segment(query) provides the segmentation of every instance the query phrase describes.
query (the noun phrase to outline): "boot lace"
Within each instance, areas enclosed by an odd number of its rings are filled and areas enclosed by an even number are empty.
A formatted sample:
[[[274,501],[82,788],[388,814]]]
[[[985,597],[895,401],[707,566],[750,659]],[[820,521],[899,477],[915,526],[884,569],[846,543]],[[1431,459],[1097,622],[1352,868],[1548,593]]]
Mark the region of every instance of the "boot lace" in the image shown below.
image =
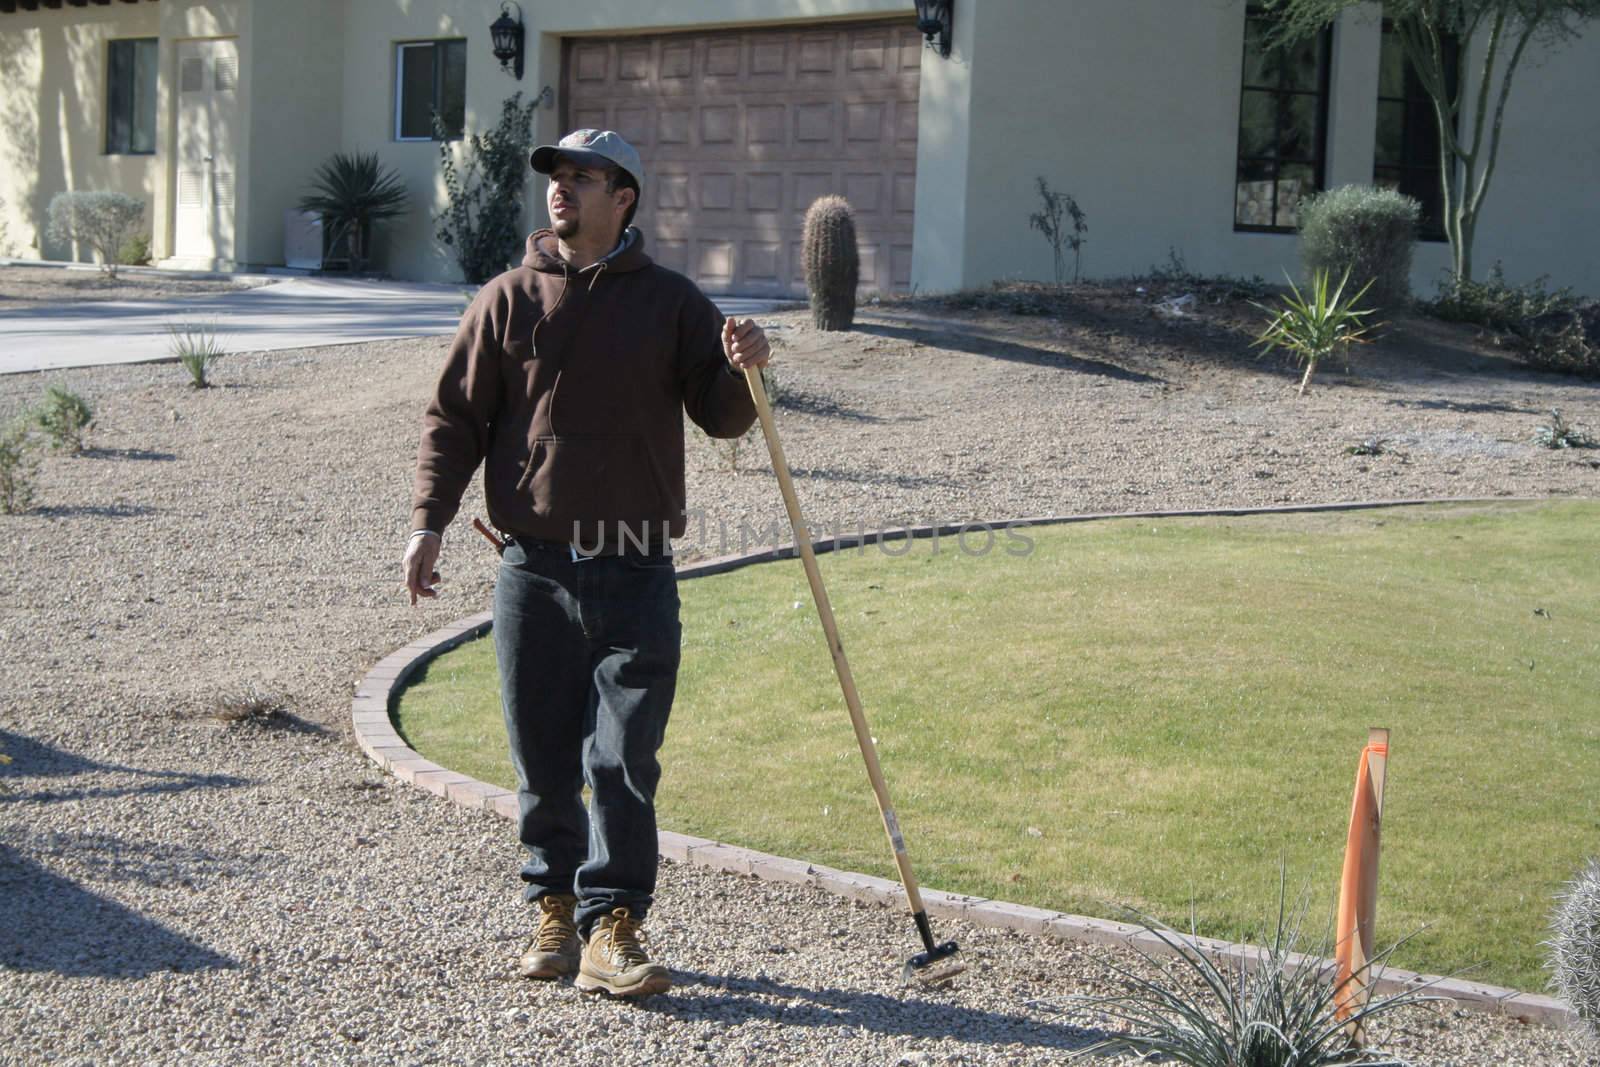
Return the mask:
[[[572,902],[553,896],[545,896],[539,900],[542,914],[536,937],[537,950],[547,952],[561,952],[566,945],[569,938],[575,934]]]
[[[647,964],[649,960],[640,943],[640,921],[625,908],[619,908],[612,912],[612,921],[608,927],[611,951],[614,962],[625,967]]]

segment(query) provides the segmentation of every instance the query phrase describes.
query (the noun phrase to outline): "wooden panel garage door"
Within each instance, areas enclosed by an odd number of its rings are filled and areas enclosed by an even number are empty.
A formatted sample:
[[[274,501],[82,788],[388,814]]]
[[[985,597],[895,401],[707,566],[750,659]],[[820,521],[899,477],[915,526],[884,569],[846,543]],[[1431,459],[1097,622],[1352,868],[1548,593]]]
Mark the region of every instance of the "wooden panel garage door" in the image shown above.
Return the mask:
[[[646,247],[658,261],[693,278],[709,293],[804,296],[800,248],[804,210],[818,197],[834,192],[846,196],[856,211],[863,292],[905,290],[910,282],[921,39],[909,20],[690,34],[570,39],[565,54],[564,128],[615,129],[637,147],[648,178],[635,224],[647,235]]]

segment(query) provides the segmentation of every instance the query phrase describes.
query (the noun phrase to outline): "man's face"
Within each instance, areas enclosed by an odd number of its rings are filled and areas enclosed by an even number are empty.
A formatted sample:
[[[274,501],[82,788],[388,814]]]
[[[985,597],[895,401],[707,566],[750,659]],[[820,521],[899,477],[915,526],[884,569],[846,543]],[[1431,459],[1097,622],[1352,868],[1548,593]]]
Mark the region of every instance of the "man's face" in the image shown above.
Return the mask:
[[[560,239],[571,241],[582,232],[600,235],[618,232],[631,195],[630,191],[619,189],[613,193],[606,191],[606,173],[603,169],[581,167],[559,156],[547,188],[547,206],[553,229]]]

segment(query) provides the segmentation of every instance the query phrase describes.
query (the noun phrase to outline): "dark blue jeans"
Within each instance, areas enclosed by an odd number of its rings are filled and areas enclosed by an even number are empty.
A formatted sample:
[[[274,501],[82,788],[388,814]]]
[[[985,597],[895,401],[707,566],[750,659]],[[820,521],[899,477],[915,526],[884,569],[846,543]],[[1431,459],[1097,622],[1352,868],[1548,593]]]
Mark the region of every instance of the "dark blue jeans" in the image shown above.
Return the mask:
[[[573,561],[567,552],[510,542],[504,552],[495,591],[493,632],[501,679],[504,716],[519,787],[519,834],[530,855],[521,872],[530,902],[547,893],[574,893],[579,899],[577,922],[585,932],[596,918],[624,905],[642,919],[652,900],[657,871],[657,832],[653,800],[661,772],[657,759],[674,696],[681,641],[676,575],[669,556],[622,556]],[[586,811],[581,791],[586,783],[592,794]]]

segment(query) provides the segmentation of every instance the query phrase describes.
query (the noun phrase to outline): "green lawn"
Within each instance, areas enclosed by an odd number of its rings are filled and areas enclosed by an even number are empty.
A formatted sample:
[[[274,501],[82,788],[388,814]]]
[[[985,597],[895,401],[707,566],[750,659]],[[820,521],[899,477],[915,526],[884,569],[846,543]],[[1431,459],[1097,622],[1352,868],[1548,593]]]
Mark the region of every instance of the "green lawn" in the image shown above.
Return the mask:
[[[1380,942],[1426,927],[1392,962],[1530,989],[1544,988],[1541,947],[1552,895],[1600,842],[1600,503],[1571,501],[1538,505],[1446,506],[1335,514],[1101,522],[1031,530],[1032,554],[962,555],[949,538],[893,559],[875,549],[820,557],[844,639],[919,877],[928,886],[1082,913],[1114,916],[1114,901],[1181,923],[1193,905],[1203,934],[1248,938],[1272,911],[1281,859],[1293,884],[1313,887],[1314,915],[1331,914],[1356,764],[1369,725],[1393,729],[1379,908]],[[658,798],[662,827],[893,878],[893,867],[798,560],[683,583],[684,663]],[[431,760],[510,787],[490,641],[482,640],[442,657],[402,696],[399,730]]]

